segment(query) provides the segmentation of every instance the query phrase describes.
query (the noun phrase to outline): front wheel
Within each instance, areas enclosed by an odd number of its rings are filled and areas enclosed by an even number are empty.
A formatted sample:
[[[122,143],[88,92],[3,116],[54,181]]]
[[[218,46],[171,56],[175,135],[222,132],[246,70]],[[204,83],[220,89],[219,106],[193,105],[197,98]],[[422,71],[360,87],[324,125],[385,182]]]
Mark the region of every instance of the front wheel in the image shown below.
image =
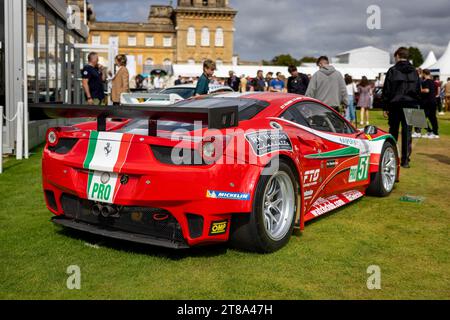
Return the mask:
[[[397,151],[396,147],[389,141],[386,141],[383,147],[380,157],[380,161],[379,168],[378,172],[372,175],[372,181],[367,190],[367,194],[375,196],[382,197],[388,196],[392,192],[397,179],[398,160]]]
[[[290,239],[294,227],[297,202],[297,181],[290,166],[283,161],[280,161],[278,170],[266,169],[257,186],[253,208],[251,215],[246,217],[242,217],[233,221],[231,239],[231,243],[236,247],[247,250],[264,253],[269,253],[277,251],[286,245]]]

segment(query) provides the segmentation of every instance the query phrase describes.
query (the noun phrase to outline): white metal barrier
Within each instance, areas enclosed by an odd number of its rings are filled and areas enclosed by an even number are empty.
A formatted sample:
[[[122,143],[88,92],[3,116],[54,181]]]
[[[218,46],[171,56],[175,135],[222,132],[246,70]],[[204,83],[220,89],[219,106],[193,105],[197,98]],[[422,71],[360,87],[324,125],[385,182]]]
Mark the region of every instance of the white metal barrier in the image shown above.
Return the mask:
[[[18,104],[16,113],[13,118],[10,119],[4,116],[3,113],[4,107],[0,105],[0,174],[3,173],[3,118],[8,122],[12,122],[16,121],[16,148],[15,148],[17,160],[22,160],[24,157],[28,159],[28,111],[24,107],[24,102],[19,102]]]

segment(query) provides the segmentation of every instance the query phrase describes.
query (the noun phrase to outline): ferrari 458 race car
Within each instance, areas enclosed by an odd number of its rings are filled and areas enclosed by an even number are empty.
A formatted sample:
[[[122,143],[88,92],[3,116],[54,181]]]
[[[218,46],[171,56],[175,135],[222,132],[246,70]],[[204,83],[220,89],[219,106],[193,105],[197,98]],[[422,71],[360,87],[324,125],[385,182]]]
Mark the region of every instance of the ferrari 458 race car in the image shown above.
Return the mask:
[[[366,127],[364,131],[357,130],[339,114],[319,101],[296,95],[274,93],[227,94],[183,101],[169,107],[143,107],[41,106],[49,117],[97,117],[98,121],[88,122],[73,126],[49,129],[43,157],[43,186],[48,209],[55,214],[52,222],[66,227],[108,237],[171,248],[187,248],[195,246],[228,242],[237,247],[258,252],[274,252],[287,244],[295,228],[303,230],[306,222],[343,206],[366,195],[385,196],[390,194],[399,178],[399,164],[396,142],[392,136],[374,127]]]

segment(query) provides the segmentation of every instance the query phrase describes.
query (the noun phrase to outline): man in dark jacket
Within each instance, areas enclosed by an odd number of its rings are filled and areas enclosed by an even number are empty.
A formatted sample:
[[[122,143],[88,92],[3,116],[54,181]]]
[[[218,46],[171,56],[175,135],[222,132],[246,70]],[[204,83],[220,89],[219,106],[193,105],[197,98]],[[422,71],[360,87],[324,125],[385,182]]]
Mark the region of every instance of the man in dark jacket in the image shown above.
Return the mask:
[[[415,69],[408,60],[409,58],[409,49],[402,47],[395,52],[395,58],[396,64],[388,71],[384,85],[383,92],[383,97],[385,108],[385,114],[389,119],[390,133],[394,138],[398,140],[400,125],[402,126],[402,149],[401,164],[403,168],[409,168],[410,157],[412,150],[412,128],[407,123],[403,108],[419,108],[420,102],[420,79]]]
[[[227,80],[227,85],[231,88],[236,92],[239,92],[240,86],[240,82],[241,84],[240,78],[237,77],[233,71],[229,71],[229,77]]]
[[[309,80],[308,76],[302,73],[299,73],[296,66],[292,65],[288,67],[288,71],[291,75],[292,76],[288,78],[287,90],[288,88],[288,93],[291,93],[301,95],[305,95],[306,92],[309,84]]]

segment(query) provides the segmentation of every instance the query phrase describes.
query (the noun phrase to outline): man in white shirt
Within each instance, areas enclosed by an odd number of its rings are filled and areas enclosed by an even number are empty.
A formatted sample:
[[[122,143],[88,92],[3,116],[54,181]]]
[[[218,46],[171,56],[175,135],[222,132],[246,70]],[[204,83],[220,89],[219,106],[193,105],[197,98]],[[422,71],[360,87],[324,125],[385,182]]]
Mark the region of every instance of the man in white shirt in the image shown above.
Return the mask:
[[[154,88],[157,89],[163,89],[163,79],[162,81],[161,76],[159,73],[154,79]]]

